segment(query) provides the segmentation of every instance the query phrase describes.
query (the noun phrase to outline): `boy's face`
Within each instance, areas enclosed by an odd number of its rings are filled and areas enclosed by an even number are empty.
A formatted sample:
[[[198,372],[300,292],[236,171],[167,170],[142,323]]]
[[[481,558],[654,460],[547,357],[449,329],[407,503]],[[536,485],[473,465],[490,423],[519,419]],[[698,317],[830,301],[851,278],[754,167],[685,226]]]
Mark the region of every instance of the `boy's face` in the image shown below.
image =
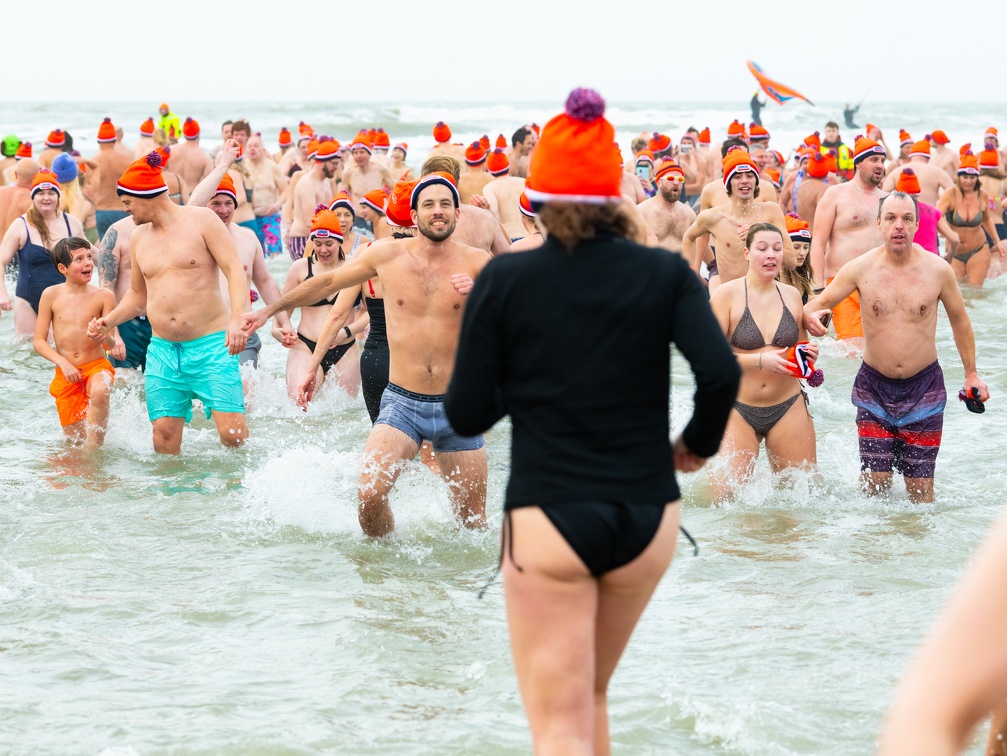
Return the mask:
[[[68,282],[80,284],[87,284],[91,281],[93,270],[93,258],[90,249],[85,248],[83,249],[76,249],[71,252],[72,258],[69,268],[60,262],[58,269],[66,278]]]

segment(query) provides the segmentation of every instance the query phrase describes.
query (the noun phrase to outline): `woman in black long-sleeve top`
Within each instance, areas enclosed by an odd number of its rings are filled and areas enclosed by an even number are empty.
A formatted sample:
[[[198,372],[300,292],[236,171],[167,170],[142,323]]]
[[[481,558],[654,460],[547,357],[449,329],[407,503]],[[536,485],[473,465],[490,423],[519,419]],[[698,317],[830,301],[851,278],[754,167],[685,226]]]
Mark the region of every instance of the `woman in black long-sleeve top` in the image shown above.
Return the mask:
[[[601,115],[605,106],[595,92],[575,90],[566,110],[545,128],[533,159],[528,192],[550,234],[541,249],[494,259],[481,273],[466,305],[458,354],[445,408],[451,423],[463,435],[483,432],[509,413],[513,427],[511,471],[505,502],[502,566],[513,657],[537,753],[573,745],[604,752],[608,742],[606,695],[608,682],[642,612],[671,559],[678,531],[678,490],[673,469],[694,470],[717,451],[737,390],[740,370],[709,307],[704,288],[681,256],[637,245],[625,238],[633,222],[618,209],[620,171],[611,126]],[[695,414],[681,435],[669,444],[670,344],[675,343],[696,375]]]

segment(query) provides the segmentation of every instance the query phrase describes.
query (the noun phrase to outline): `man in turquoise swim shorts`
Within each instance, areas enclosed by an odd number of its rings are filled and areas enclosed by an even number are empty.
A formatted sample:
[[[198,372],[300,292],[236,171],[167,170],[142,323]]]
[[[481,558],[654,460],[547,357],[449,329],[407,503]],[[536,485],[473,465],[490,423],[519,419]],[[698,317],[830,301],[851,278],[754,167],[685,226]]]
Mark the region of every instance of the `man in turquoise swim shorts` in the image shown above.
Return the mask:
[[[145,312],[152,330],[144,375],[148,414],[153,426],[154,451],[169,454],[180,454],[184,423],[192,419],[192,399],[199,399],[216,425],[222,444],[233,447],[241,445],[248,437],[238,356],[247,343],[241,324],[248,283],[231,238],[214,213],[206,208],[177,206],[169,200],[158,153],[151,153],[132,163],[118,181],[117,192],[137,226],[130,240],[131,283],[117,306],[104,318],[91,320],[89,335],[110,331],[116,325]],[[221,271],[228,282],[229,311],[222,298],[219,283]]]

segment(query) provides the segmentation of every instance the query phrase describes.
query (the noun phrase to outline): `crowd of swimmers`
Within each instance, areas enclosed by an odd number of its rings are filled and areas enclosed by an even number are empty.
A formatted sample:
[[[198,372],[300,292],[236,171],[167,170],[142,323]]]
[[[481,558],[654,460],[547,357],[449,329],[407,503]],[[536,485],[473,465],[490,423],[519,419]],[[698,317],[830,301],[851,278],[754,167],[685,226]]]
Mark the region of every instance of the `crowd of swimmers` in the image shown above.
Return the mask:
[[[434,145],[416,172],[406,164],[410,148],[379,129],[362,129],[345,144],[304,124],[279,131],[274,152],[245,119],[223,123],[219,148],[203,151],[198,120],[176,117],[164,103],[130,148],[110,117],[95,125],[99,152],[81,157],[64,131],[53,129],[40,152],[14,136],[3,139],[0,262],[16,280],[14,298],[0,286],[0,310],[13,310],[15,331],[56,367],[50,388],[65,435],[94,446],[103,443],[116,369],[141,370],[155,452],[180,454],[183,430],[198,399],[227,447],[248,440],[241,365],[258,366],[262,325],[287,349],[286,382],[290,399],[307,410],[323,384],[362,398],[372,424],[358,490],[358,517],[365,534],[381,537],[395,529],[389,495],[404,466],[419,455],[448,482],[454,512],[465,527],[484,528],[488,463],[481,433],[509,414],[514,428],[502,558],[516,664],[536,743],[558,743],[578,730],[570,706],[595,723],[590,737],[608,741],[604,689],[640,612],[670,561],[678,520],[674,470],[693,472],[717,454],[709,476],[715,499],[729,499],[752,473],[763,442],[773,472],[816,469],[816,438],[807,389],[822,383],[817,338],[830,328],[863,361],[852,387],[864,492],[883,493],[899,471],[912,502],[930,502],[947,397],[935,339],[939,302],[946,312],[963,367],[962,399],[979,412],[990,395],[976,368],[975,340],[958,284],[978,285],[1004,271],[1005,158],[994,127],[956,152],[939,129],[916,141],[902,131],[896,155],[873,124],[847,144],[832,121],[783,157],[763,125],[732,122],[717,146],[709,129],[640,135],[622,152],[596,93],[578,89],[548,126],[522,125],[511,134],[456,144],[447,123],[433,126]],[[668,452],[669,344],[687,358],[697,379],[696,415]],[[595,644],[564,651],[564,639],[605,614],[581,601],[620,606],[630,621],[604,628]],[[541,639],[532,606],[549,596],[557,631]],[[291,261],[281,288],[265,265],[285,250]],[[596,541],[606,521],[621,523],[613,544]],[[598,666],[594,681],[577,677],[586,652]],[[566,708],[549,697],[558,688],[572,696]],[[649,322],[631,337],[617,323]],[[531,663],[542,652],[557,660],[553,666]]]

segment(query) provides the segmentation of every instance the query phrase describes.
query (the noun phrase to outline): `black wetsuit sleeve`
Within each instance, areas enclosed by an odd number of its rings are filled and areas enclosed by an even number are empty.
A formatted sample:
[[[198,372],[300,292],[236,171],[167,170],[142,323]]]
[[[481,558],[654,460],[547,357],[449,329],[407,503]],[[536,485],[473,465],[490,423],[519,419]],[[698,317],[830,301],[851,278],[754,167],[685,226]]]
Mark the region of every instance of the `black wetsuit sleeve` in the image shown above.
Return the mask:
[[[683,432],[683,441],[689,450],[702,457],[712,457],[719,448],[739,387],[741,371],[736,359],[710,307],[707,293],[691,270],[689,275],[681,276],[675,295],[672,341],[689,363],[695,377],[694,413]]]
[[[445,401],[445,412],[454,430],[462,436],[475,436],[489,429],[507,413],[505,402],[499,386],[502,361],[501,329],[498,316],[499,308],[494,296],[491,266],[487,266],[477,278],[466,303],[453,373]]]

